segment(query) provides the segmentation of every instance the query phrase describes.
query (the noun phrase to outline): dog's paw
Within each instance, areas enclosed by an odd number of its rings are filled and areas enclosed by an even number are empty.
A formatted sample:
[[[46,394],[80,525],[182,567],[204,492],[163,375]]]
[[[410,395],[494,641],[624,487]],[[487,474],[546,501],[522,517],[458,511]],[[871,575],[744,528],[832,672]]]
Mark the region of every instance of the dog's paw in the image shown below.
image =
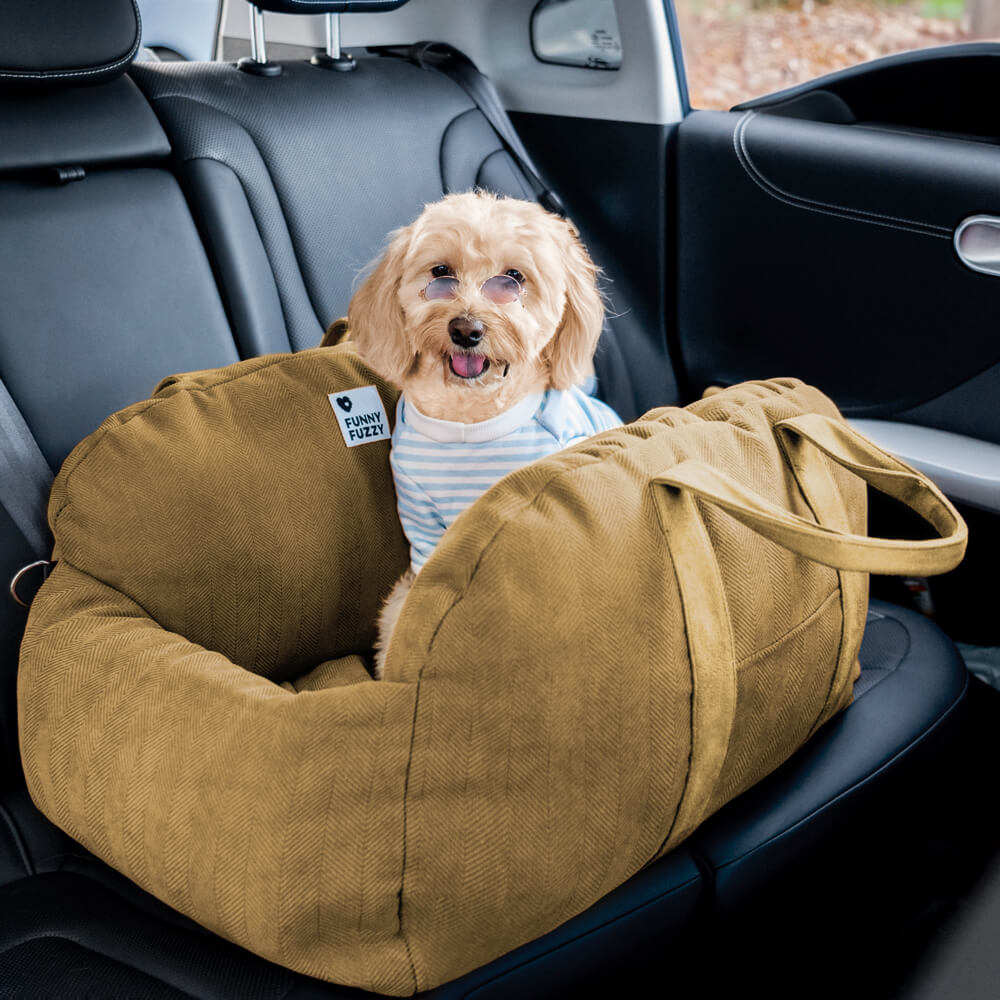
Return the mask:
[[[374,678],[379,681],[383,678],[386,658],[391,638],[407,595],[415,578],[415,572],[409,567],[396,583],[385,600],[379,615],[375,645]]]

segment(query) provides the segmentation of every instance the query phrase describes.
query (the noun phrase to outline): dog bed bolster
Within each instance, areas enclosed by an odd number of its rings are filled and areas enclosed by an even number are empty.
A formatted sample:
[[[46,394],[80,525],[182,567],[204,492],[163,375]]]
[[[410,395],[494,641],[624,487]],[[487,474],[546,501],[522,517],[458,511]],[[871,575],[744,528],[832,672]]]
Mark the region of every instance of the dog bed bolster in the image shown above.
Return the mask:
[[[72,453],[57,478],[49,510],[59,563],[32,605],[19,676],[22,750],[30,792],[41,809],[82,844],[175,908],[242,946],[303,973],[382,993],[406,995],[447,981],[559,926],[678,843],[705,817],[779,764],[850,699],[865,612],[865,578],[812,561],[753,531],[721,507],[661,481],[684,462],[709,463],[800,518],[863,534],[866,487],[855,475],[827,460],[804,488],[776,437],[774,423],[808,413],[842,422],[831,401],[791,378],[734,387],[685,409],[664,408],[509,474],[460,516],[420,572],[403,608],[379,683],[368,674],[377,608],[409,561],[395,507],[386,439],[347,446],[335,402],[372,385],[390,419],[397,396],[345,344],[165,380],[153,397],[114,416]]]

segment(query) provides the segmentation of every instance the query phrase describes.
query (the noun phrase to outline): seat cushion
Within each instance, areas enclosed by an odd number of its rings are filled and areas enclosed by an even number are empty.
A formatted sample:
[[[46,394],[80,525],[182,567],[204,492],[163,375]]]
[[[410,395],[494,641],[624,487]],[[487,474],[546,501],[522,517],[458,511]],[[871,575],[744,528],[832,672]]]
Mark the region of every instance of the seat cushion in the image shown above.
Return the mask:
[[[643,988],[648,973],[682,976],[702,945],[717,946],[717,916],[740,927],[753,920],[782,869],[798,878],[834,853],[845,834],[857,833],[876,866],[896,849],[871,824],[869,811],[851,808],[852,793],[868,787],[890,804],[900,802],[898,766],[922,748],[932,755],[964,699],[965,675],[937,629],[921,617],[884,602],[875,602],[862,650],[856,701],[772,776],[726,807],[691,840],[699,862],[683,847],[644,870],[582,914],[547,935],[423,996],[441,1000],[552,996],[572,990]],[[139,998],[184,995],[225,998],[251,993],[265,1000],[375,996],[296,975],[198,929],[79,848],[62,847],[35,829],[46,822],[24,801],[4,799],[12,808],[1,849],[3,882],[0,894],[0,993],[59,995],[102,993],[115,981],[120,993]],[[719,890],[697,875],[710,862],[717,866]],[[886,711],[893,715],[895,736],[884,740],[879,722]],[[867,701],[886,680],[883,703]],[[31,829],[25,846],[9,829]],[[812,903],[820,912],[828,901],[816,897]]]
[[[0,929],[0,991],[9,996],[114,996],[160,1000],[189,997],[218,998],[248,996],[277,998],[286,996],[296,977],[286,970],[266,962],[198,928],[174,924],[138,908],[100,883],[72,871],[33,875],[0,888],[0,905],[6,913],[17,913],[17,921],[4,921]]]
[[[719,922],[737,924],[758,907],[760,901],[797,877],[796,858],[806,867],[825,852],[843,852],[846,832],[863,830],[880,806],[898,812],[907,798],[895,798],[886,790],[920,778],[921,752],[939,753],[942,742],[953,737],[970,679],[954,644],[932,622],[917,613],[885,602],[872,600],[860,656],[863,667],[850,710],[831,720],[787,763],[703,824],[689,844],[713,873],[713,912]],[[933,800],[929,783],[923,791]]]

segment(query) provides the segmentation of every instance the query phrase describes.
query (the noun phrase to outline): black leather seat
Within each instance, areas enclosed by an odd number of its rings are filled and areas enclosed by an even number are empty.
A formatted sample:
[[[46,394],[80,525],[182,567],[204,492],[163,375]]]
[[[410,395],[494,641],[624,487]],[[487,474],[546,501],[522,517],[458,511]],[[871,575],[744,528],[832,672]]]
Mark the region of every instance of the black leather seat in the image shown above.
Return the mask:
[[[141,63],[130,70],[171,138],[174,170],[182,181],[217,268],[236,338],[244,356],[316,346],[329,323],[345,314],[356,274],[384,248],[388,232],[413,220],[427,202],[478,186],[513,197],[534,199],[534,193],[500,139],[464,90],[447,76],[394,57],[358,54],[355,72],[328,72],[304,62],[285,61],[280,78],[259,77],[225,64]],[[636,416],[634,396],[615,327],[627,317],[609,319],[596,361],[603,396],[627,419]]]
[[[59,8],[74,40],[72,51],[43,45],[46,24],[27,13],[39,0],[8,3],[0,34],[0,71],[10,66],[20,79],[0,78],[0,371],[53,468],[108,413],[146,395],[165,373],[229,363],[244,355],[314,346],[326,322],[344,312],[353,274],[377,251],[386,233],[443,192],[479,183],[520,194],[522,182],[500,142],[461,90],[444,78],[397,61],[372,56],[356,74],[331,74],[306,65],[287,66],[280,89],[225,65],[142,66],[121,77],[138,39],[130,0]],[[698,945],[725,927],[745,928],[759,919],[762,896],[803,890],[858,836],[878,864],[887,852],[878,834],[903,801],[918,764],[943,754],[965,698],[966,674],[951,644],[931,623],[891,605],[876,604],[865,637],[857,701],[778,771],[704,824],[683,848],[654,864],[564,927],[431,994],[438,997],[544,996],[596,987],[623,991],[651,970],[674,977]],[[347,997],[362,994],[282,970],[198,928],[92,857],[37,813],[26,794],[16,751],[14,675],[24,614],[7,600],[0,602],[4,753],[0,781],[0,995]],[[7,579],[32,556],[12,522],[0,511],[0,569]],[[611,350],[603,358],[602,385],[628,385]],[[59,179],[58,167],[82,167],[82,179]],[[22,52],[36,53],[35,65],[25,66]]]

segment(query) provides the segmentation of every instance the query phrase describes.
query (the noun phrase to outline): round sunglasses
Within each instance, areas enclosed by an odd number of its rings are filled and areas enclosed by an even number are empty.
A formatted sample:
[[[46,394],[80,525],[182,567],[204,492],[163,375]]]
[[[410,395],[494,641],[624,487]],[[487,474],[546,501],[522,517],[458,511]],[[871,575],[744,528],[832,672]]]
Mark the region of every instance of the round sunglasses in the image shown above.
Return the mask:
[[[508,304],[519,300],[524,293],[524,286],[510,275],[504,274],[489,278],[480,287],[481,294],[495,304]],[[428,301],[456,299],[460,283],[460,279],[452,274],[434,278],[422,289],[421,296]]]

